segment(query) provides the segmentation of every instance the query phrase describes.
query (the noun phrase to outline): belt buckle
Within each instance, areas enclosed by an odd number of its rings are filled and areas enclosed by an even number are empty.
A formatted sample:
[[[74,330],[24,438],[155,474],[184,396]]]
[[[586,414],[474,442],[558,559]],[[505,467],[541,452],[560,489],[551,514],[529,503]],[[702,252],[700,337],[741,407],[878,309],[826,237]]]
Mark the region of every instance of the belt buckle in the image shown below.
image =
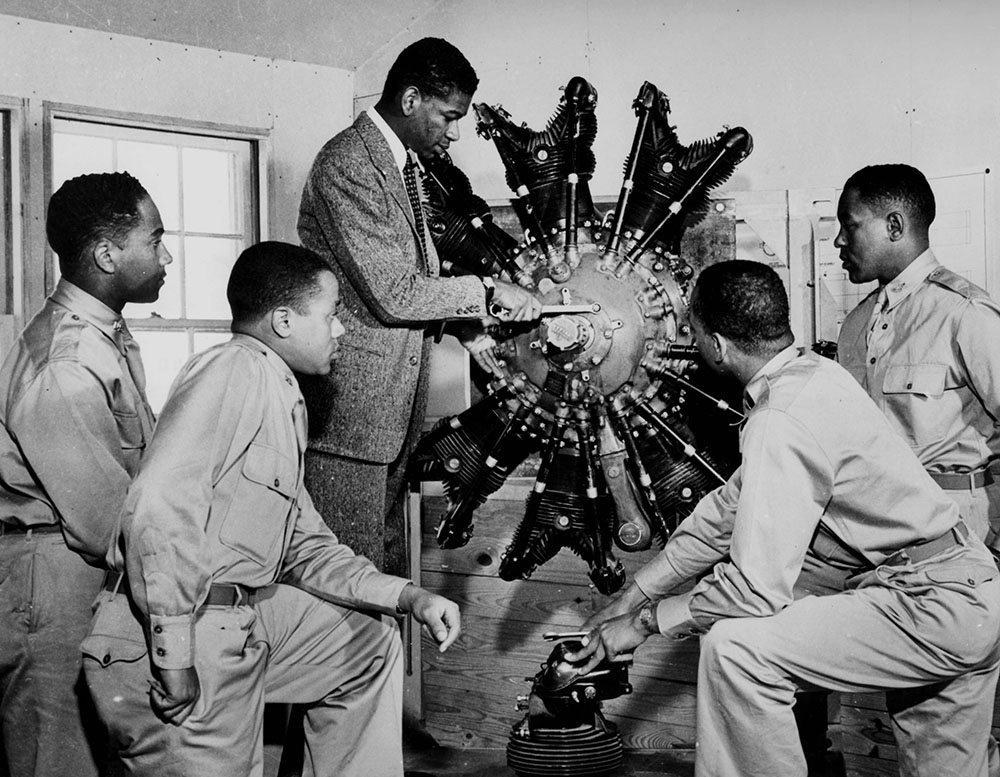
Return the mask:
[[[104,581],[103,580],[102,589],[109,592],[114,596],[120,592],[122,584],[125,578],[124,573],[116,570],[106,570]]]

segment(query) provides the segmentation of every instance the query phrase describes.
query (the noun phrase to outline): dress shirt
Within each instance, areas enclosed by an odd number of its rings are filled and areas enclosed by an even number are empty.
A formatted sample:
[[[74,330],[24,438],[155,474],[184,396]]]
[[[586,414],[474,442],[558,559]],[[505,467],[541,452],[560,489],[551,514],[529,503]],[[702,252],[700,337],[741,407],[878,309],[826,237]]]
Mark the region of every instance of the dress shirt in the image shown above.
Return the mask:
[[[866,298],[844,321],[838,344],[838,358],[889,418],[893,427],[902,434],[925,467],[932,473],[964,473],[984,468],[992,459],[1000,456],[1000,347],[1000,308],[983,290],[940,265],[929,249],[885,286],[888,304],[867,344],[864,330],[875,305],[875,293]]]
[[[391,128],[374,106],[372,106],[365,111],[369,117],[385,139],[388,145],[394,161],[402,179],[403,171],[405,165],[409,157],[406,147],[401,140]]]
[[[0,372],[0,521],[26,526],[61,522],[68,546],[92,563],[101,563],[127,490],[153,428],[154,419],[144,395],[132,379],[116,324],[122,316],[62,277],[54,291],[16,341]]]
[[[123,510],[121,530],[127,557],[115,556],[113,567],[126,568],[134,600],[149,622],[153,662],[162,669],[194,666],[194,623],[212,583],[238,583],[255,589],[280,581],[329,594],[348,606],[394,608],[407,580],[384,574],[338,541],[315,509],[302,481],[307,429],[305,406],[294,375],[277,353],[255,338],[237,334],[228,342],[192,357],[179,374],[159,420],[158,427]]]
[[[849,373],[828,359],[790,347],[773,357],[746,386],[747,421],[740,435],[742,463],[726,483],[702,499],[689,517],[679,525],[661,553],[636,573],[635,583],[650,598],[659,600],[687,580],[711,569],[689,596],[690,615],[704,629],[720,618],[772,615],[793,602],[793,588],[820,520],[845,545],[875,567],[901,548],[942,535],[959,521],[958,509],[935,484]]]

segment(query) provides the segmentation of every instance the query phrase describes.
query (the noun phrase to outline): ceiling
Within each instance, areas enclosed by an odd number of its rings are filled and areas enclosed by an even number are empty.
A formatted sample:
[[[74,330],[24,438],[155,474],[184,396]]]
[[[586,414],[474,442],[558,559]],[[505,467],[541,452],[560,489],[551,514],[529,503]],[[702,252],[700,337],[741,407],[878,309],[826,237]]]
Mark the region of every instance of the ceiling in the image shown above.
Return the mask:
[[[406,33],[415,22],[446,0],[0,0],[0,13],[71,26],[246,54],[355,70]]]

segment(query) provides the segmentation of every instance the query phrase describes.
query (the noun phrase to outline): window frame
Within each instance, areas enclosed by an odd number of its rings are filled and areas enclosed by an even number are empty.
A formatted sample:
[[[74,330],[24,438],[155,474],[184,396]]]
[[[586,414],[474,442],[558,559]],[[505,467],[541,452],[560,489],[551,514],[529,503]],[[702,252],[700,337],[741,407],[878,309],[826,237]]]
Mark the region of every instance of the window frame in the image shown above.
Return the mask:
[[[270,130],[264,129],[184,119],[173,117],[117,111],[49,101],[44,101],[42,105],[43,143],[43,202],[47,203],[52,194],[53,140],[54,120],[61,119],[104,125],[248,142],[250,146],[250,179],[247,183],[251,218],[246,233],[250,245],[265,239],[269,232],[268,172],[270,152]],[[135,324],[143,330],[172,331],[228,331],[229,319],[159,318],[135,319]],[[57,276],[55,255],[45,242],[41,282],[44,292],[36,302],[36,308],[52,290]]]
[[[0,169],[0,214],[4,218],[0,228],[0,314],[13,330],[23,311],[23,248],[26,231],[26,210],[24,206],[24,191],[28,180],[24,171],[29,169],[27,139],[27,100],[0,94],[0,121],[3,125],[0,140],[3,146],[1,159],[6,161]],[[4,353],[8,344],[4,333],[0,333]]]

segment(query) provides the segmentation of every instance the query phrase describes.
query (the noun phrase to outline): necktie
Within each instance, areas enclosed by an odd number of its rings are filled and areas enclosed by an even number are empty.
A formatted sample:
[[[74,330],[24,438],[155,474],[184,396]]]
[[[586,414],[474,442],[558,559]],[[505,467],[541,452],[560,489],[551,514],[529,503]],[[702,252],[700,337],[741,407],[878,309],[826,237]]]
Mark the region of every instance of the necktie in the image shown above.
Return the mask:
[[[115,322],[114,328],[117,334],[118,344],[124,355],[129,372],[135,385],[145,401],[145,391],[146,381],[138,344],[131,335],[124,320],[121,319]]]
[[[412,155],[408,154],[407,160],[404,166],[403,175],[406,191],[410,204],[418,237],[418,247],[420,256],[421,266],[426,268],[428,266],[426,237],[424,217],[416,177],[417,164]]]
[[[888,306],[887,290],[885,286],[881,286],[879,291],[868,328],[866,339],[866,345],[870,346],[876,330]]]

